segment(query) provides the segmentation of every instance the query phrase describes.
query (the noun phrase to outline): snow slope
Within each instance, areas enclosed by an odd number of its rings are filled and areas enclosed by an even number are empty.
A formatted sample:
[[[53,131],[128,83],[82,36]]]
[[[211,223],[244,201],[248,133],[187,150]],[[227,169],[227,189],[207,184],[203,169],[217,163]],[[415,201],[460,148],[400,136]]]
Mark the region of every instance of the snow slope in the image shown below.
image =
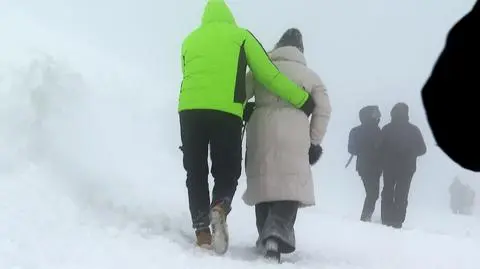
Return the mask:
[[[0,2],[0,176],[0,269],[75,268],[211,268],[217,266],[233,268],[269,268],[252,252],[256,237],[253,209],[244,205],[239,198],[246,186],[242,177],[229,221],[232,244],[226,257],[217,257],[194,248],[190,225],[178,136],[177,116],[175,112],[177,89],[179,85],[178,48],[182,37],[197,23],[202,4],[184,0],[169,4],[150,1],[79,1],[55,0],[35,1],[20,0]],[[357,22],[354,26],[345,24],[340,16],[326,16],[318,23],[324,34],[312,39],[317,28],[304,26],[305,40],[311,64],[323,73],[329,87],[334,113],[324,147],[326,152],[319,165],[315,167],[317,206],[302,210],[296,223],[298,252],[287,257],[282,267],[294,268],[381,269],[452,268],[479,268],[480,232],[479,213],[467,218],[449,214],[447,189],[452,177],[458,173],[479,192],[476,175],[463,171],[446,159],[434,145],[418,100],[418,89],[441,45],[445,29],[469,8],[472,1],[436,2],[438,15],[433,15],[428,25],[421,24],[423,14],[430,12],[433,4],[418,5],[417,1],[409,0],[388,8],[381,0],[370,0],[368,5],[357,5],[344,15]],[[384,122],[388,120],[389,106],[400,99],[412,104],[412,120],[420,126],[428,143],[429,153],[420,160],[411,195],[408,219],[403,230],[393,230],[374,223],[367,224],[357,221],[363,197],[362,187],[352,168],[345,169],[347,132],[357,121],[357,109],[367,101],[381,104]],[[260,24],[261,12],[249,10],[273,9],[280,15],[287,10],[303,11],[307,21],[316,21],[317,13],[307,12],[303,6],[286,3],[279,5],[267,0],[263,3],[231,1],[240,21],[245,21],[268,45],[295,19],[285,16],[285,25],[277,25],[274,32]],[[400,24],[428,41],[411,44],[406,30],[396,32],[399,37],[383,38],[391,28],[401,29]],[[318,4],[317,10],[330,9],[339,14],[344,2]],[[393,54],[385,48],[395,43],[402,55]],[[384,19],[385,28],[367,28]],[[414,7],[407,22],[401,13]],[[329,31],[322,25],[338,25],[338,30]],[[388,62],[395,62],[396,69],[386,71]],[[356,27],[367,27],[361,36]],[[157,18],[157,10],[162,10],[163,18]],[[312,53],[308,47],[321,47]],[[369,54],[370,64],[364,64]],[[371,15],[366,18],[355,13]]]

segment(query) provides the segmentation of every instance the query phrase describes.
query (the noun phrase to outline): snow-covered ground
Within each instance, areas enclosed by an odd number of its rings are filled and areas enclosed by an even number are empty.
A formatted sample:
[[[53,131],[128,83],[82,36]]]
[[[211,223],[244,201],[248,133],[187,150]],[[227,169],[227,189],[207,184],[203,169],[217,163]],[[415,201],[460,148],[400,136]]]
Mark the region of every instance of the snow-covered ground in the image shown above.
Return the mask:
[[[253,244],[256,237],[252,210],[236,203],[230,222],[232,246],[225,257],[218,257],[194,248],[192,244],[193,237],[189,228],[182,186],[171,180],[158,189],[158,205],[141,207],[117,206],[106,201],[97,200],[83,201],[82,206],[67,192],[51,182],[52,175],[35,167],[29,167],[22,172],[2,179],[0,230],[0,268],[102,268],[214,268],[218,266],[232,268],[272,268],[276,265],[267,265],[254,253]],[[413,221],[402,231],[382,227],[377,224],[366,224],[314,210],[308,210],[300,214],[297,226],[298,253],[285,257],[284,268],[336,268],[340,269],[359,268],[373,269],[390,268],[478,268],[478,256],[480,236],[480,222],[475,219],[447,216],[435,219],[442,224],[427,223],[418,228],[422,221]]]
[[[0,2],[0,269],[58,269],[215,268],[272,268],[280,265],[266,265],[255,253],[253,247],[256,237],[253,208],[245,206],[239,198],[245,188],[245,178],[241,178],[229,223],[231,235],[231,248],[224,258],[193,248],[193,233],[190,227],[184,176],[180,154],[176,105],[180,77],[178,55],[182,37],[198,23],[203,3],[184,0],[165,3],[151,0],[128,1],[18,0]],[[239,22],[250,27],[269,48],[285,28],[296,25],[304,31],[308,62],[318,70],[328,85],[334,112],[324,146],[325,154],[315,170],[317,206],[301,210],[296,227],[298,252],[285,257],[285,263],[279,266],[288,268],[441,269],[477,269],[480,265],[480,210],[478,204],[474,216],[455,216],[449,213],[447,189],[454,175],[459,175],[479,193],[480,185],[477,175],[463,171],[447,159],[435,146],[420,105],[419,90],[441,46],[447,28],[470,7],[473,1],[438,1],[420,4],[413,0],[387,5],[385,0],[372,0],[356,4],[345,1],[313,4],[307,0],[280,4],[273,0],[255,1],[229,1]],[[395,230],[378,225],[379,213],[370,225],[358,221],[364,190],[353,168],[345,169],[347,131],[357,122],[357,109],[367,103],[377,103],[382,107],[383,122],[389,121],[389,108],[396,102],[405,100],[411,105],[412,121],[420,126],[428,145],[428,154],[420,159],[412,187],[408,214],[404,230]],[[262,25],[265,8],[278,15],[278,26]],[[287,16],[287,11],[304,15]]]

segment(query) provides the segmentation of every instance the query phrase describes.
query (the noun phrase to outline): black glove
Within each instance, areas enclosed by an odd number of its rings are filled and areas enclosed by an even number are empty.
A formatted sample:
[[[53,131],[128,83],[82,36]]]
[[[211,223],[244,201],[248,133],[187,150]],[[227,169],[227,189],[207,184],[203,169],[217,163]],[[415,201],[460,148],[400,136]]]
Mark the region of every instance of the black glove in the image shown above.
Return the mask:
[[[309,161],[310,165],[313,165],[317,163],[321,156],[323,152],[323,150],[321,146],[319,145],[315,145],[311,144],[309,150]]]
[[[308,117],[312,114],[315,107],[315,103],[311,95],[309,94],[308,93],[308,97],[306,101],[302,107],[300,107],[300,111],[301,109],[307,116]]]
[[[255,109],[255,103],[253,102],[247,102],[244,109],[243,114],[243,120],[244,122],[248,122]]]

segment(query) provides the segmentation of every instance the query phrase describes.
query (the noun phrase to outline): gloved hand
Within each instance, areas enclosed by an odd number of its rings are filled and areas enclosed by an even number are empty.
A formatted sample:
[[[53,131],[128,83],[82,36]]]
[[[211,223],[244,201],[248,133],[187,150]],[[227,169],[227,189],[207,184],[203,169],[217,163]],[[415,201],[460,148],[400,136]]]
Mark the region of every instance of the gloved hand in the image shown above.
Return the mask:
[[[308,117],[312,114],[315,107],[315,103],[311,95],[309,94],[308,93],[308,97],[306,101],[302,107],[300,107],[300,111],[301,109],[307,116]]]
[[[310,165],[313,165],[317,163],[321,156],[323,152],[322,146],[318,145],[311,144],[309,150],[309,161]]]
[[[244,109],[243,114],[243,120],[244,122],[248,122],[255,109],[255,103],[253,102],[247,102]]]

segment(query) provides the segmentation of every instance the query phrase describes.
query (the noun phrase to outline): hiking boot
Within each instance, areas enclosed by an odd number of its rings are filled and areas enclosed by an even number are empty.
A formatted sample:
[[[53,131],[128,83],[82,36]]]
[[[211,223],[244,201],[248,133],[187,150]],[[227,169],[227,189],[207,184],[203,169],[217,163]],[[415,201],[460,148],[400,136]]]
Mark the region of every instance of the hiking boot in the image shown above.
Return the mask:
[[[214,251],[218,254],[224,254],[228,249],[229,242],[228,227],[226,221],[227,212],[226,211],[223,203],[218,203],[212,208],[211,212],[211,216],[212,238],[212,244]]]
[[[202,248],[209,249],[211,248],[212,238],[212,236],[209,228],[204,228],[206,229],[199,229],[195,231],[196,237],[196,245]]]

